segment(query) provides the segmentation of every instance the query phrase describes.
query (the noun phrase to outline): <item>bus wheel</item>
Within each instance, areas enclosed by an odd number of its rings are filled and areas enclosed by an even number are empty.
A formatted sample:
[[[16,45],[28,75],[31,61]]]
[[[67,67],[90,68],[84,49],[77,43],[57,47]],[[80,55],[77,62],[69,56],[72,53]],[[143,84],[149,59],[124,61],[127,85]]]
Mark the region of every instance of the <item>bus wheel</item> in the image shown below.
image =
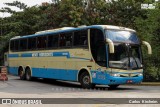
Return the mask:
[[[23,68],[20,68],[19,71],[19,76],[21,80],[25,80],[25,71],[24,73]]]
[[[92,84],[90,80],[90,76],[89,76],[88,72],[83,72],[80,76],[80,81],[82,88],[87,88],[88,89],[96,87],[95,86],[95,84]]]
[[[115,89],[120,85],[108,85],[110,89]]]
[[[30,80],[29,81],[32,79],[31,75],[31,71],[28,67],[26,70],[26,80]]]

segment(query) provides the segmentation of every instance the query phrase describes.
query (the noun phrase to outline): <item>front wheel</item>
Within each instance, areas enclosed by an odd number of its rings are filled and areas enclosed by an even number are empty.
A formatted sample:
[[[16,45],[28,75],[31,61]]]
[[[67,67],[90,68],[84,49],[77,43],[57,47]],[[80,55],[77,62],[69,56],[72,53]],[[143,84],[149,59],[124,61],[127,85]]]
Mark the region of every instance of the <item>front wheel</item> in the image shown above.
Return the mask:
[[[87,72],[83,72],[80,76],[80,81],[82,88],[87,88],[88,89],[96,87],[94,86],[96,85],[91,83],[89,74]]]

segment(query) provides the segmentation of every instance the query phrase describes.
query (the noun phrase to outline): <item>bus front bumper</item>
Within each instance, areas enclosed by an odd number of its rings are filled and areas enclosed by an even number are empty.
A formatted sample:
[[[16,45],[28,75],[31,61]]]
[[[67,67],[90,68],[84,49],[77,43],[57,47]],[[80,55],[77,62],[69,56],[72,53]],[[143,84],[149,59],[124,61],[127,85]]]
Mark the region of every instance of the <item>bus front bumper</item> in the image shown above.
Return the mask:
[[[135,77],[125,77],[115,76],[111,76],[111,75],[106,73],[96,72],[96,74],[94,73],[92,73],[92,83],[104,85],[114,85],[129,84],[137,84],[141,83],[143,79],[143,75],[139,75]]]
[[[117,85],[124,84],[140,84],[142,82],[143,78],[143,76],[138,76],[140,77],[110,77],[108,83],[106,84],[110,85],[119,84]]]

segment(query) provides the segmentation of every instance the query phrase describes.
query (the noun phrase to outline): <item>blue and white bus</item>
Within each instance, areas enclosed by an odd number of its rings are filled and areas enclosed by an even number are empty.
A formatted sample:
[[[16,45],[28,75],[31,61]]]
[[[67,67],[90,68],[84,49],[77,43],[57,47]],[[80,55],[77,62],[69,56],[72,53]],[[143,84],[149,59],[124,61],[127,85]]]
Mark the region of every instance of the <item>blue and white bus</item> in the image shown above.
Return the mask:
[[[129,83],[134,84],[141,83],[143,79],[143,70],[141,44],[146,45],[148,49],[148,53],[151,54],[152,52],[150,44],[148,42],[144,41],[141,42],[138,37],[135,30],[123,27],[107,25],[93,25],[91,26],[83,26],[75,28],[73,27],[66,27],[57,29],[42,31],[36,33],[31,35],[21,36],[17,36],[11,39],[10,42],[8,58],[9,68],[9,73],[19,76],[23,81],[25,79],[30,80],[34,77],[39,78],[45,78],[71,81],[80,82],[83,88],[93,88],[97,84],[108,85],[112,88],[115,88],[120,85]]]

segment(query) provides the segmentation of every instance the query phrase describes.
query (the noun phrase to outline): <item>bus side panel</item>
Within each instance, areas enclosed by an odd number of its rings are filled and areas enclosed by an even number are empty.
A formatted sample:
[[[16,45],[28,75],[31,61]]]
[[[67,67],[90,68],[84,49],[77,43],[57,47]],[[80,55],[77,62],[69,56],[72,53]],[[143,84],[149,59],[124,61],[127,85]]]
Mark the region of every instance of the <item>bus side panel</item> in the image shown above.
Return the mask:
[[[92,79],[92,83],[98,84],[102,84],[105,85],[109,84],[109,75],[107,73],[98,71],[91,71]]]
[[[14,75],[18,75],[18,67],[8,67],[8,71],[9,73]]]
[[[32,68],[32,76],[35,77],[46,78],[55,79],[68,80],[73,81],[77,81],[77,76],[78,70],[70,70],[60,69],[46,68]]]

